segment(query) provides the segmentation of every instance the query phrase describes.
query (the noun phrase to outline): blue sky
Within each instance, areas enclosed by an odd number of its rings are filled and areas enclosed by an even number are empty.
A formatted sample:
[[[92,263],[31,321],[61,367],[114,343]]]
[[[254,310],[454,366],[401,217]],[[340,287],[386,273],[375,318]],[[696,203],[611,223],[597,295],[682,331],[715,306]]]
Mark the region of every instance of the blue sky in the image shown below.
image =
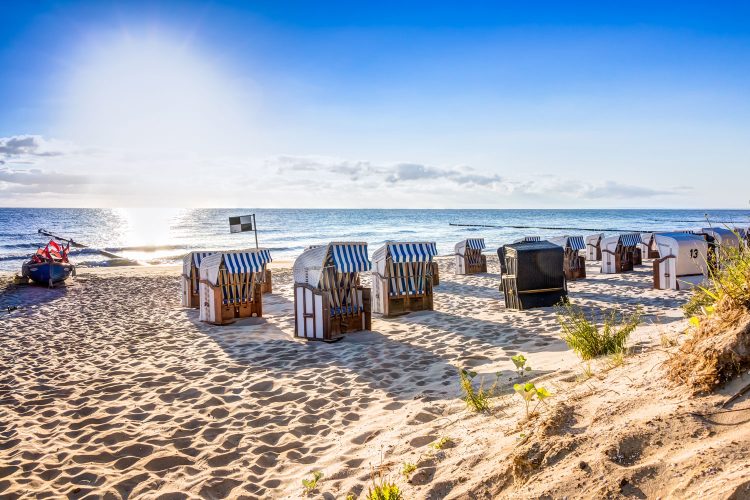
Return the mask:
[[[4,29],[0,32],[0,205],[132,206],[473,207],[503,208],[594,207],[747,207],[750,154],[750,28],[746,23],[750,9],[738,3],[628,3],[494,2],[374,2],[367,5],[327,2],[22,2],[3,2]]]

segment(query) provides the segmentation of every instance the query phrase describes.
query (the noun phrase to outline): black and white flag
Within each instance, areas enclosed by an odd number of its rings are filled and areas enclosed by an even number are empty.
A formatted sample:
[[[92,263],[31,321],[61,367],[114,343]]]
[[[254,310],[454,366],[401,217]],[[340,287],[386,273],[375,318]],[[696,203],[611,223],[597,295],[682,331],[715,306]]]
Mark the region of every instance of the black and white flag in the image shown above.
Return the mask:
[[[254,219],[254,215],[247,215],[245,216],[241,216],[229,217],[230,233],[234,233],[252,231],[256,231]]]

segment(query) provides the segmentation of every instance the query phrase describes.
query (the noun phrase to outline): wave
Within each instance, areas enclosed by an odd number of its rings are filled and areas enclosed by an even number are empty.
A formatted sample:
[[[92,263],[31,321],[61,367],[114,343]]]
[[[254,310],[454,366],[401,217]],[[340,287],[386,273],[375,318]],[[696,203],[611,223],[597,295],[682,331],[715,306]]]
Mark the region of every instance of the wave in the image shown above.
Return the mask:
[[[7,261],[18,260],[22,261],[27,259],[29,255],[13,255],[9,256],[0,256],[0,261]]]
[[[139,265],[140,262],[131,259],[119,258],[117,259],[112,259],[97,261],[99,260],[87,260],[79,262],[75,262],[76,267],[111,267],[130,266]]]
[[[173,244],[171,245],[144,245],[134,246],[112,247],[105,247],[100,250],[103,250],[112,253],[132,251],[149,252],[153,252],[163,250],[183,250],[187,253],[187,247],[181,244],[179,245]]]

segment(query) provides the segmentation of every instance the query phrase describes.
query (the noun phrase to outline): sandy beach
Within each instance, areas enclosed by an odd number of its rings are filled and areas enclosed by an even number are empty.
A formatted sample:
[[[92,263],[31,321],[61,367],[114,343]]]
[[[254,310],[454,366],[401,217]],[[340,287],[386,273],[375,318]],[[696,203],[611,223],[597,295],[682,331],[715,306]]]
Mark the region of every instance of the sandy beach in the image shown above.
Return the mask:
[[[642,308],[644,322],[631,338],[632,354],[623,366],[608,367],[606,359],[589,364],[597,375],[581,383],[583,364],[561,339],[554,310],[547,308],[521,312],[506,310],[500,297],[498,259],[489,257],[489,274],[455,277],[450,259],[440,259],[441,282],[435,293],[435,310],[388,319],[373,317],[373,331],[354,333],[334,345],[294,339],[291,263],[274,264],[274,294],[263,296],[264,317],[242,320],[225,327],[199,323],[197,311],[180,308],[177,266],[82,269],[69,285],[52,290],[11,284],[6,274],[0,298],[0,480],[0,497],[208,498],[303,498],[302,482],[315,470],[324,473],[313,498],[363,498],[375,476],[397,481],[406,498],[509,498],[577,496],[623,495],[621,474],[633,474],[633,467],[607,458],[606,449],[644,421],[658,419],[661,412],[700,403],[680,403],[679,391],[656,395],[648,389],[659,381],[660,346],[686,328],[680,308],[685,292],[652,290],[649,265],[627,274],[600,275],[595,263],[589,263],[587,280],[569,283],[571,300],[582,306]],[[565,425],[573,429],[550,463],[569,468],[569,476],[554,475],[528,485],[499,475],[527,436],[522,405],[511,389],[516,377],[510,356],[524,353],[533,369],[526,377],[554,394],[538,421],[566,411]],[[669,457],[678,465],[669,470],[665,457],[652,459],[657,467],[641,473],[641,492],[650,495],[646,482],[671,497],[703,491],[710,497],[727,497],[750,473],[745,462],[709,474],[694,465],[695,454]],[[500,373],[491,415],[469,413],[459,395],[458,368],[471,368],[492,383]],[[674,442],[723,440],[725,454],[746,452],[748,435],[727,435],[738,428],[709,429],[688,419],[674,428],[687,434]],[[598,480],[578,488],[586,467]],[[600,420],[619,405],[626,418]],[[679,473],[689,462],[702,479]],[[403,463],[418,465],[408,477],[402,474]],[[445,447],[430,446],[445,437]],[[604,389],[597,376],[610,380]],[[586,433],[598,436],[584,443]]]

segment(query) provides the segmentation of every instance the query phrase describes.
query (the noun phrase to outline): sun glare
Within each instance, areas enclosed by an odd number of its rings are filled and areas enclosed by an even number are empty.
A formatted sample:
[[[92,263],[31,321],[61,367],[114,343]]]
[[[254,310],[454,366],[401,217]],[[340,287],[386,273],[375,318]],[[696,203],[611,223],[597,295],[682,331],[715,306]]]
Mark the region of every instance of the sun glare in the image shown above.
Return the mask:
[[[121,245],[124,249],[121,253],[125,257],[138,261],[149,262],[175,253],[166,243],[173,240],[172,229],[181,211],[180,209],[158,208],[121,208],[114,210],[114,214],[119,218],[121,226],[120,239]]]
[[[246,80],[230,77],[208,52],[164,34],[147,33],[139,36],[122,34],[92,37],[91,42],[72,63],[63,98],[65,109],[61,128],[80,143],[121,148],[130,151],[162,151],[187,150],[191,152],[231,147],[237,136],[246,137],[252,107]]]

